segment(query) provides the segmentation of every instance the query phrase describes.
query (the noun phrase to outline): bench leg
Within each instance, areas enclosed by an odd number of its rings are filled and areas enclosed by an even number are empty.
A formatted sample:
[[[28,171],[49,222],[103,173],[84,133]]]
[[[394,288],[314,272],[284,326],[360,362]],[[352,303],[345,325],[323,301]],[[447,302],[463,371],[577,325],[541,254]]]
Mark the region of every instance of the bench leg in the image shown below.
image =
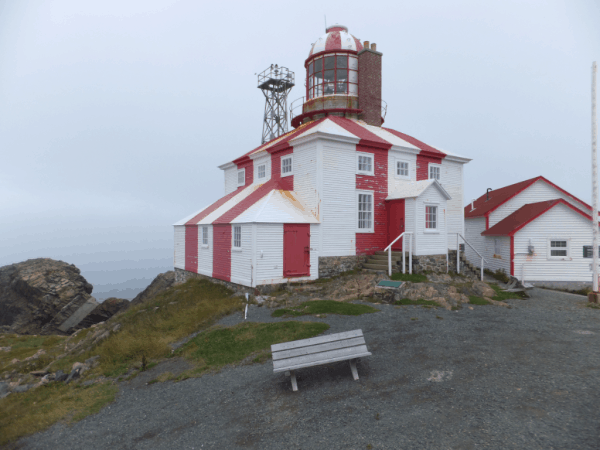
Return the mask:
[[[350,360],[350,365],[352,373],[354,380],[358,380],[359,378],[357,371],[356,364],[356,360]]]
[[[289,373],[291,377],[291,379],[292,387],[293,391],[297,391],[298,389],[295,375],[294,371],[290,371]],[[287,375],[287,372],[286,373]]]

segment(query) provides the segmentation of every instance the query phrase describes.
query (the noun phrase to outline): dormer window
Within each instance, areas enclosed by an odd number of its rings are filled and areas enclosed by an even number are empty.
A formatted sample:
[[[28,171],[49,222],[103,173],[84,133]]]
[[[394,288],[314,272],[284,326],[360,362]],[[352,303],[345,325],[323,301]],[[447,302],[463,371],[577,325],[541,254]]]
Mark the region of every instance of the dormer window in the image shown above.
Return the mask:
[[[441,182],[441,165],[437,164],[431,164],[430,162],[429,167],[429,179],[434,179],[438,181],[439,182]]]
[[[259,179],[265,178],[266,174],[266,165],[264,164],[262,164],[258,166],[257,177]]]
[[[293,175],[293,159],[292,155],[290,155],[281,158],[281,177],[286,176]]]
[[[243,169],[238,170],[237,175],[237,183],[238,187],[240,186],[244,186],[245,184],[245,168]]]

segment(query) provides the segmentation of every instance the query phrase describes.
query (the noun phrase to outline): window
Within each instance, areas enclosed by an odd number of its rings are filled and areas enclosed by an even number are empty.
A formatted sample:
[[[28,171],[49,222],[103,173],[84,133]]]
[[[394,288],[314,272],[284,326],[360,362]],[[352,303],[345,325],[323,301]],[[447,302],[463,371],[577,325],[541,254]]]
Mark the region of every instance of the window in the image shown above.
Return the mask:
[[[239,169],[237,175],[237,182],[238,186],[242,186],[245,185],[245,169]]]
[[[583,246],[583,257],[586,258],[593,258],[593,248],[590,244],[590,246]],[[600,245],[599,247],[599,256],[600,254]]]
[[[365,192],[359,192],[357,197],[358,205],[358,232],[373,232],[373,194]]]
[[[258,171],[257,178],[262,179],[260,178],[265,178],[266,174],[266,165],[264,164],[262,164],[258,166]]]
[[[500,253],[500,247],[501,249],[500,243],[500,239],[496,238],[494,238],[494,254],[499,255]]]
[[[366,153],[357,153],[357,173],[360,174],[370,175],[374,175],[373,162],[373,155]]]
[[[234,226],[233,229],[233,247],[236,248],[241,248],[241,226]]]
[[[558,257],[560,258],[564,257],[568,257],[568,240],[560,239],[549,239],[549,250],[550,248],[549,256],[550,258],[554,257]]]
[[[437,231],[437,206],[425,206],[425,231]]]
[[[347,94],[352,95],[358,95],[358,60],[356,56],[348,54],[330,54],[315,59],[308,65],[307,72],[307,98],[309,99],[325,95]]]
[[[396,164],[396,176],[399,177],[404,178],[408,178],[410,177],[409,172],[409,162],[403,161],[397,161]]]
[[[281,158],[281,176],[286,176],[294,174],[293,173],[292,158],[291,154],[290,156],[286,156]]]
[[[436,179],[439,183],[441,180],[441,166],[437,164],[431,164],[430,162],[429,167],[429,179]]]
[[[208,226],[203,226],[202,231],[202,243],[203,245],[208,246]]]

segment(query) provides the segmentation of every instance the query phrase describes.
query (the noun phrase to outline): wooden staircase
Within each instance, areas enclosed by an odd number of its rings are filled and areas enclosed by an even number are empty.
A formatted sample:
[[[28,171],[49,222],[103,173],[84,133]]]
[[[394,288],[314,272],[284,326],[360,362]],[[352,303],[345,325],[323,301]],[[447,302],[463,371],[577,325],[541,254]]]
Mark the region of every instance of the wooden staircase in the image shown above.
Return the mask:
[[[374,255],[370,256],[366,263],[363,265],[364,270],[374,272],[382,271],[387,272],[388,270],[388,252],[381,251],[377,251]],[[392,252],[392,272],[402,272],[402,252]],[[405,261],[406,267],[406,271],[408,274],[408,263],[409,259],[407,252]]]

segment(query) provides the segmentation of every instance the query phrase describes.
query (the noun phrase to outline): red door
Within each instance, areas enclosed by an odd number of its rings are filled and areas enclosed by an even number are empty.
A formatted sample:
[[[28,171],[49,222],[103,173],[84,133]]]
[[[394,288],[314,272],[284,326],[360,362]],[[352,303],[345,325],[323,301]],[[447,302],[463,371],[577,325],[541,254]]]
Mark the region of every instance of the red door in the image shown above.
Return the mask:
[[[310,275],[310,224],[284,224],[283,255],[283,273],[284,277],[297,277]]]
[[[400,199],[398,200],[394,200],[387,202],[388,214],[388,244],[405,231],[405,199]],[[402,237],[392,246],[392,250],[402,250]]]

